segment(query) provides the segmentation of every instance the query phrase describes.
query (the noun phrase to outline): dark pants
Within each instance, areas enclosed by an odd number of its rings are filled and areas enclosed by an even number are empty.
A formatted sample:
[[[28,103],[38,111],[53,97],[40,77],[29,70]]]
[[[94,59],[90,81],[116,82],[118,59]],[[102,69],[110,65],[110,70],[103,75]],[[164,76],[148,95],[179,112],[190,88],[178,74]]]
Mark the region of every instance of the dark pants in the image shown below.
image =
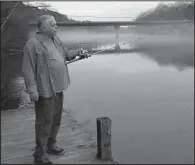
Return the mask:
[[[59,92],[61,93],[57,93],[56,96],[54,96],[50,98],[45,98],[40,96],[38,101],[36,102],[35,103],[35,108],[36,120],[35,125],[36,143],[36,151],[35,151],[37,156],[40,156],[46,153],[47,147],[51,147],[55,144],[58,131],[60,127],[62,113],[63,105],[63,92]]]

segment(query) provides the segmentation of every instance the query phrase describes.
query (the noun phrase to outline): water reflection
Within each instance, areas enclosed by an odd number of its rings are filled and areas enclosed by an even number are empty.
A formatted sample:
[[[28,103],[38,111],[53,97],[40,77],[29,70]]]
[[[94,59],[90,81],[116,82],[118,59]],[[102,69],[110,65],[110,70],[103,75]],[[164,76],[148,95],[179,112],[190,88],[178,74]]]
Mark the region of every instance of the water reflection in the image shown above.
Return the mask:
[[[172,45],[168,47],[162,47],[164,46],[159,47],[149,48],[143,52],[143,57],[147,57],[147,58],[157,62],[160,66],[172,66],[176,68],[181,71],[182,70],[190,68],[194,68],[194,53],[193,44],[186,45],[183,44],[179,45]]]

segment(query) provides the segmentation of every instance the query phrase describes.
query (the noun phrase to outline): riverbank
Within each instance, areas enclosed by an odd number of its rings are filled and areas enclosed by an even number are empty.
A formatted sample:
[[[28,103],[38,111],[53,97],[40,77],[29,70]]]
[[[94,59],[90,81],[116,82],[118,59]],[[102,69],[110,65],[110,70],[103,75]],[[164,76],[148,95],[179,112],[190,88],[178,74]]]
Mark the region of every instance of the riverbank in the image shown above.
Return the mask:
[[[34,111],[32,107],[27,107],[19,109],[14,109],[7,111],[2,111],[1,114],[1,163],[6,164],[14,163],[15,164],[33,164],[33,158],[32,154],[34,149],[35,143],[34,134],[35,134],[34,130],[34,126],[35,116]],[[61,127],[58,136],[58,145],[66,149],[67,151],[64,156],[61,157],[49,155],[52,160],[55,164],[67,164],[71,163],[76,164],[74,163],[80,164],[84,163],[89,164],[119,164],[115,161],[103,161],[96,158],[96,138],[92,136],[90,132],[88,131],[81,125],[70,115],[68,111],[64,109],[62,117]]]

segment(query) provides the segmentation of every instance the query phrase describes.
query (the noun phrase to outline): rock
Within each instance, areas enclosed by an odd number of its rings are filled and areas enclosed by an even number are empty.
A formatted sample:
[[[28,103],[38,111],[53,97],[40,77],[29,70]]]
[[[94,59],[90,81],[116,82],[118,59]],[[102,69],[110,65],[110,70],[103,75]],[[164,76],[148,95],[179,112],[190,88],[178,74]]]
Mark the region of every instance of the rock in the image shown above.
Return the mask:
[[[13,108],[17,108],[30,107],[35,106],[30,102],[30,98],[28,93],[26,93],[26,88],[25,84],[24,79],[23,77],[18,77],[14,79],[13,79],[9,85],[9,95],[10,99],[15,100],[19,100],[18,103],[19,104],[14,106],[18,106]]]

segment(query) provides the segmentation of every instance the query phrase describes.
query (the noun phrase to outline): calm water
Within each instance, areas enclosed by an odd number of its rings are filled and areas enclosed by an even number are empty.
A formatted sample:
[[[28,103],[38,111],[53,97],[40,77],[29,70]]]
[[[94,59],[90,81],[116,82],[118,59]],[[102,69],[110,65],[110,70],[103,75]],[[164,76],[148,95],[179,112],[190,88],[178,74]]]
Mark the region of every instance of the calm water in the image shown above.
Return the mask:
[[[123,163],[193,163],[193,158],[194,134],[193,136],[194,115],[193,110],[194,104],[193,100],[194,80],[193,76],[194,72],[194,68],[187,68],[180,71],[173,66],[175,65],[163,67],[139,54],[108,55],[94,56],[92,58],[68,65],[71,76],[71,85],[65,94],[64,108],[72,108],[71,112],[76,119],[88,129],[96,133],[96,117],[109,116],[112,120],[112,149],[114,158]]]
[[[194,88],[194,60],[193,56],[194,52],[193,46],[194,40],[193,35],[195,27],[191,27],[190,36],[185,33],[175,34],[172,32],[168,34],[161,31],[153,37],[126,45],[122,48],[140,48],[147,47],[149,51],[142,53],[106,55],[94,56],[87,60],[83,60],[69,65],[69,69],[71,77],[71,85],[65,93],[64,108],[70,108],[73,116],[86,128],[93,132],[96,137],[96,118],[106,116],[112,118],[112,147],[113,157],[122,163],[145,163],[149,164],[154,163],[193,163],[194,139],[194,110],[193,94]],[[91,47],[85,43],[93,43],[93,48],[103,49],[112,47],[115,42],[115,32],[90,32],[83,30],[82,32],[77,29],[65,30],[61,29],[60,37],[64,42],[77,43],[83,43],[84,46]],[[141,34],[129,31],[124,33],[120,32],[120,41],[132,41],[144,36]]]

